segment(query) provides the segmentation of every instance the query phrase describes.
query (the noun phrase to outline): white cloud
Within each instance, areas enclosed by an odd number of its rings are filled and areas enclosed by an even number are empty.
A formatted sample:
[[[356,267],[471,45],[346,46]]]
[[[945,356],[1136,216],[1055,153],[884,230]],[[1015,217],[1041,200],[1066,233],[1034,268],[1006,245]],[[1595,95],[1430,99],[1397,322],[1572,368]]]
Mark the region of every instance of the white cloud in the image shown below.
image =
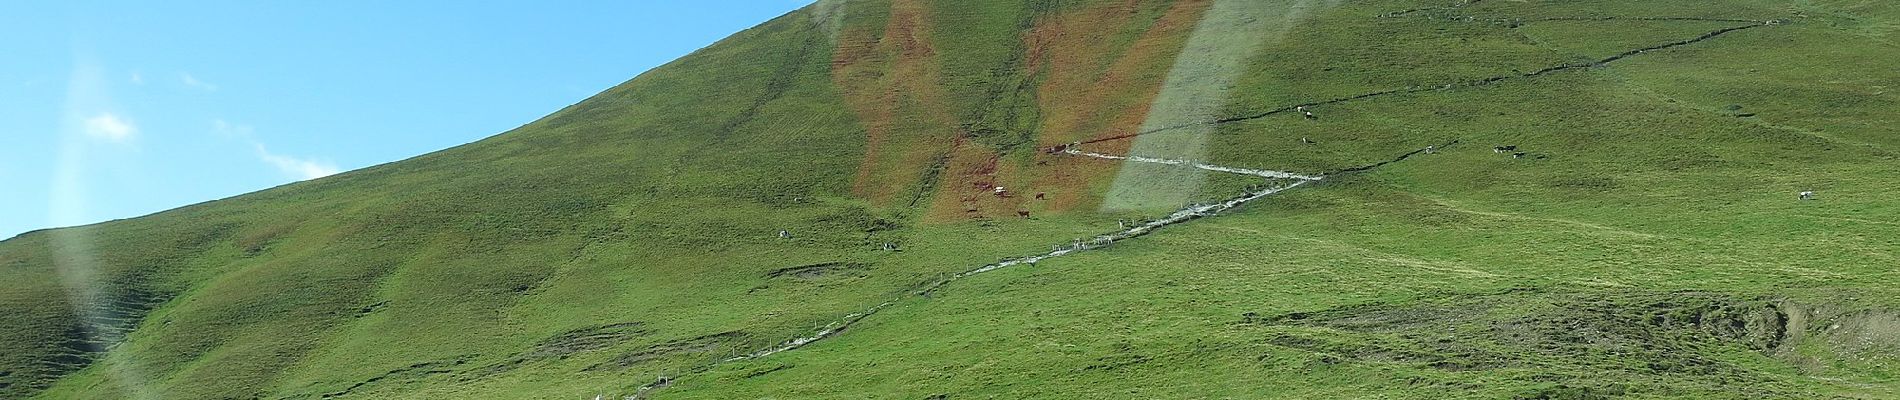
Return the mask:
[[[84,120],[84,132],[91,137],[116,143],[127,143],[137,134],[137,127],[120,117],[110,113],[102,113]]]
[[[336,174],[341,171],[335,165],[325,162],[282,155],[270,152],[263,144],[253,142],[258,158],[272,165],[281,171],[302,180],[314,179]]]
[[[232,123],[222,119],[214,119],[212,123],[214,132],[227,139],[242,140],[251,144],[258,159],[299,180],[310,180],[340,173],[341,169],[329,162],[314,159],[300,158],[271,152],[264,144],[255,138],[253,126]]]
[[[130,73],[129,81],[135,85],[144,85],[145,83],[141,72],[137,71],[134,71]]]
[[[214,91],[218,90],[218,86],[198,79],[190,73],[180,73],[180,81],[185,85],[192,88],[208,91]]]

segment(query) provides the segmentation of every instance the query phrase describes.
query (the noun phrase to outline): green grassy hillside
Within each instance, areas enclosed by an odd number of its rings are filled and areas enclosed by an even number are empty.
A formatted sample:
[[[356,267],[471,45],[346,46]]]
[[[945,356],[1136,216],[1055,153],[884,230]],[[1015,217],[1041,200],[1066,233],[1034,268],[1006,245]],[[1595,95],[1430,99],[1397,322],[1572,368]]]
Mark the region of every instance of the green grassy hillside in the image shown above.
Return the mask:
[[[129,220],[28,233],[0,243],[0,398],[930,398],[1900,398],[1900,204],[1899,113],[1900,5],[1858,0],[1662,2],[1627,0],[826,0],[753,28],[513,131],[430,155]],[[1274,179],[1217,171],[1220,167],[1283,171],[1324,179]],[[1110,159],[1127,155],[1187,160],[1204,168]]]

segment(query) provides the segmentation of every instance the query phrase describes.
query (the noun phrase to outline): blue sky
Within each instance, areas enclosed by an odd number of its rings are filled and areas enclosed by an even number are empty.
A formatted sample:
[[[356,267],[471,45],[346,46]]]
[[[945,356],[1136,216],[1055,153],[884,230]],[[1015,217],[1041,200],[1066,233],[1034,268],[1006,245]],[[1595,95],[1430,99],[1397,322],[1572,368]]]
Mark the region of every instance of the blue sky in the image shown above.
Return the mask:
[[[23,1],[0,4],[0,150],[0,239],[34,229],[126,218],[401,159],[473,141],[522,125],[733,33],[806,5],[808,0],[631,0],[623,1],[521,1],[514,4],[432,1],[373,2],[369,1]]]

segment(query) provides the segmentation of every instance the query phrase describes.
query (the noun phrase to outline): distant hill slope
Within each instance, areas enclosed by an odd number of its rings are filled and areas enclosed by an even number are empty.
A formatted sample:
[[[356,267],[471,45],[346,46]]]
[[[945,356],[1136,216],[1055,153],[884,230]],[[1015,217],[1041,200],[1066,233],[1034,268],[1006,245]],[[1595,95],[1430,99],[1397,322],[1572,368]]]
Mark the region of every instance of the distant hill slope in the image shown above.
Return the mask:
[[[1009,398],[1900,398],[1900,158],[1900,69],[1900,6],[1877,1],[1393,0],[826,0],[753,28],[511,132],[412,159],[129,220],[28,233],[0,243],[0,397],[7,398]]]

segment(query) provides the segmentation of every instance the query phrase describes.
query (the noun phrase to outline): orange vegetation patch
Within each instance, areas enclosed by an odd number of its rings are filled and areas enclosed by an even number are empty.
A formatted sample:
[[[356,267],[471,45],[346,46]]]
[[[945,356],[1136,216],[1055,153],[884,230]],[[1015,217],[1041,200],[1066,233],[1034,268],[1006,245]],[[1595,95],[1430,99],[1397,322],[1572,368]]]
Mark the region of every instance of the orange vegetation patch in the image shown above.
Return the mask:
[[[965,141],[952,153],[937,191],[937,196],[926,216],[926,221],[949,221],[991,218],[1018,218],[1037,211],[1037,204],[1046,202],[1030,184],[1031,176],[1025,172],[1025,158],[1006,159],[1004,154],[991,147]]]
[[[1136,18],[1146,2],[1127,0],[1092,6],[1041,20],[1024,39],[1028,42],[1030,67],[1042,71],[1044,79],[1037,94],[1041,117],[1038,140],[1041,148],[1137,132],[1146,118],[1150,104],[1158,94],[1175,59],[1211,1],[1183,0],[1169,5],[1162,15],[1125,46],[1116,44],[1112,37],[1142,26]],[[1035,207],[1051,213],[1095,207],[1119,168],[1119,163],[1073,157],[1038,154],[1036,178],[1024,189],[1048,192],[1048,199]],[[1086,150],[1118,154],[1127,151],[1127,140],[1090,145]]]
[[[914,200],[905,195],[923,190],[925,174],[945,151],[949,151],[961,135],[954,117],[949,114],[939,82],[939,69],[930,40],[928,8],[916,0],[894,0],[887,25],[882,29],[852,29],[841,32],[833,59],[833,81],[843,94],[847,104],[867,131],[866,153],[856,172],[852,188],[853,193],[879,206],[907,206]]]
[[[943,171],[944,175],[936,189],[936,196],[926,214],[925,221],[952,221],[965,218],[978,218],[986,216],[984,210],[993,208],[994,199],[1001,198],[992,192],[999,185],[996,172],[999,159],[997,154],[984,146],[974,144],[965,139],[959,140],[955,150],[951,153]]]

